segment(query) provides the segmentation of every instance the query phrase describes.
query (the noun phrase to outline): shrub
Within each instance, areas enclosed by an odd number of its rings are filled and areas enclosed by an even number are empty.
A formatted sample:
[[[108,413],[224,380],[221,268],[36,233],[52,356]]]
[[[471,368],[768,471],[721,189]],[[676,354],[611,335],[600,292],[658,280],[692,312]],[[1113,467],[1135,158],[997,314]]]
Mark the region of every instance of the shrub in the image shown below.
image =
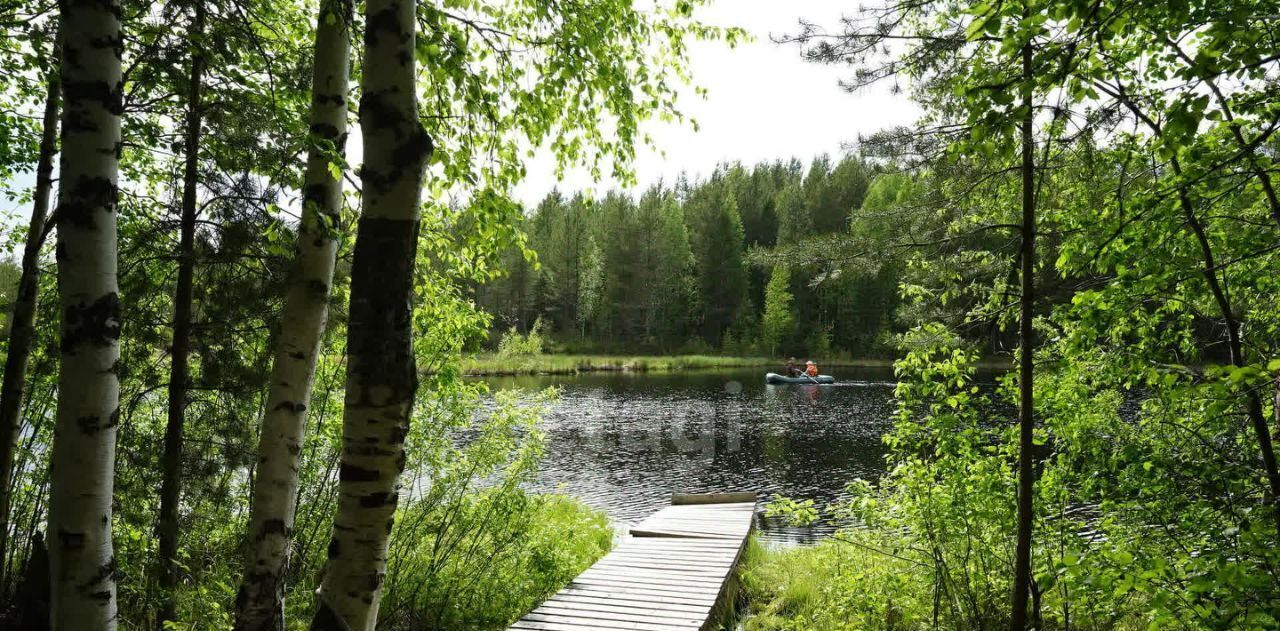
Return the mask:
[[[529,356],[542,354],[544,350],[544,341],[542,332],[543,323],[540,317],[535,322],[527,334],[521,335],[514,326],[504,335],[499,342],[497,353],[500,357]]]

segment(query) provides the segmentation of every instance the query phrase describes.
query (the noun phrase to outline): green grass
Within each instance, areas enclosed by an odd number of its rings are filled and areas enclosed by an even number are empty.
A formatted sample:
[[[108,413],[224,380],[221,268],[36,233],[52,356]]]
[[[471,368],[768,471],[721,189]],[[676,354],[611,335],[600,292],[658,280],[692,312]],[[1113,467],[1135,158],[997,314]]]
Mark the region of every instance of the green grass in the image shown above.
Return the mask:
[[[779,358],[702,355],[675,355],[667,356],[645,355],[631,356],[621,355],[555,354],[525,355],[503,355],[488,353],[462,360],[463,373],[472,376],[494,376],[544,374],[573,374],[589,372],[672,372],[688,370],[744,368],[762,367],[780,370],[783,362]],[[892,365],[892,360],[880,359],[829,359],[819,363],[824,367],[887,367]]]
[[[457,512],[427,516],[433,522],[416,535],[422,538],[392,546],[393,567],[389,577],[378,628],[393,631],[412,629],[419,631],[499,631],[549,597],[606,554],[612,546],[614,532],[606,516],[577,499],[562,495],[481,493],[465,502]]]
[[[775,365],[778,361],[766,358],[732,357],[701,355],[653,356],[589,355],[560,355],[550,354],[502,356],[495,354],[486,354],[463,360],[463,374],[476,376],[483,375],[570,374],[586,372],[625,371],[642,372],[668,372],[701,369],[759,367]]]
[[[910,572],[891,557],[834,540],[827,540],[812,546],[790,547],[766,547],[753,539],[749,544],[740,569],[744,593],[744,631],[838,631],[858,629],[896,630],[922,628],[919,623],[928,619],[928,598],[901,597],[911,593]]]

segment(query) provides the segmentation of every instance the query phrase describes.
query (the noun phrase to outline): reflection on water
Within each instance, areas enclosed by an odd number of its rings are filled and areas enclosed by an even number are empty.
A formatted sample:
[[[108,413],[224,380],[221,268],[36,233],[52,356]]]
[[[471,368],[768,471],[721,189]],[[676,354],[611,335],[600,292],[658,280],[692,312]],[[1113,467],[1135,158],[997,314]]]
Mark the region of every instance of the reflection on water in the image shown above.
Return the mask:
[[[553,385],[562,387],[562,396],[545,420],[549,445],[537,487],[574,494],[622,523],[633,523],[668,504],[671,493],[756,490],[765,499],[773,494],[812,499],[821,506],[838,499],[845,484],[855,478],[874,478],[884,470],[882,435],[891,425],[893,384],[891,368],[824,369],[840,381],[834,385],[764,385],[763,370],[723,372],[694,372],[659,375],[600,373],[570,377],[556,376],[491,379],[494,388],[543,388]],[[829,523],[799,530],[764,518],[757,524],[764,536],[775,540],[808,541],[826,535],[835,527]]]

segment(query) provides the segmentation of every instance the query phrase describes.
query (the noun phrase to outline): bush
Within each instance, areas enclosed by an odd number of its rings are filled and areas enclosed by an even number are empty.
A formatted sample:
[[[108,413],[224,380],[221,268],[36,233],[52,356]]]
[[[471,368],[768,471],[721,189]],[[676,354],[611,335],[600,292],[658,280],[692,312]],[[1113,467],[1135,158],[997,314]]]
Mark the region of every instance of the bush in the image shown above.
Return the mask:
[[[567,496],[537,495],[514,489],[494,489],[462,497],[445,509],[418,504],[406,512],[400,528],[379,623],[379,629],[450,630],[502,630],[575,577],[610,549],[613,533],[604,515]]]
[[[542,333],[543,325],[542,318],[538,318],[525,336],[521,335],[514,326],[500,339],[497,351],[497,355],[501,357],[532,356],[542,354],[544,350],[544,341]]]
[[[420,454],[407,470],[414,476],[405,485],[416,496],[399,511],[393,533],[378,629],[473,630],[503,629],[606,553],[611,545],[612,531],[603,515],[570,498],[532,494],[523,488],[536,474],[545,443],[537,424],[554,391],[532,396],[510,391],[497,392],[489,412],[475,421],[484,391],[482,384],[453,384],[428,400],[423,415],[435,423],[411,435],[411,454]]]
[[[853,540],[865,538],[865,533],[851,532],[813,546],[767,549],[753,541],[742,564],[742,582],[749,605],[745,631],[833,631],[875,629],[890,631],[930,627],[920,618],[928,613],[928,586],[915,581],[909,564],[894,557],[864,548],[865,543]]]

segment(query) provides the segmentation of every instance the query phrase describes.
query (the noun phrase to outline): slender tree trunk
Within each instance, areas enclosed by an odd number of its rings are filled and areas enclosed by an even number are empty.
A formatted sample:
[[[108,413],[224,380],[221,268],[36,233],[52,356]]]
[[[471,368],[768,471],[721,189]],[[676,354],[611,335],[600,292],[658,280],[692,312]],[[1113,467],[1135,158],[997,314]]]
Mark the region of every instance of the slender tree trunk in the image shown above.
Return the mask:
[[[1026,43],[1022,51],[1022,70],[1025,83],[1022,104],[1025,112],[1021,125],[1022,220],[1021,229],[1021,297],[1019,363],[1019,443],[1017,521],[1014,581],[1012,595],[1011,630],[1020,631],[1026,628],[1028,599],[1031,580],[1031,551],[1033,520],[1033,433],[1034,317],[1035,295],[1034,290],[1036,223],[1034,177],[1034,164],[1032,92],[1030,85],[1032,78],[1032,44]]]
[[[49,518],[52,607],[51,624],[55,631],[99,631],[116,629],[116,569],[111,540],[113,476],[119,408],[119,374],[120,302],[118,297],[116,219],[122,102],[122,36],[118,0],[62,0],[63,52],[60,74],[63,101],[57,247],[58,279],[61,310],[61,351],[55,436],[52,450]]]
[[[1202,273],[1223,319],[1228,335],[1228,346],[1232,365],[1240,367],[1247,365],[1241,333],[1241,324],[1217,275],[1218,268],[1209,239],[1203,224],[1195,213],[1189,189],[1183,179],[1183,173],[1179,159],[1175,157],[1170,160],[1170,167],[1177,181],[1178,202],[1186,223],[1191,230],[1200,248],[1203,266]],[[1262,409],[1261,398],[1256,390],[1250,389],[1245,394],[1245,410],[1258,442],[1265,476],[1268,484],[1266,503],[1271,506],[1276,530],[1280,535],[1280,468],[1277,463],[1271,431]],[[1152,131],[1158,137],[1164,136],[1160,123],[1145,114],[1129,96],[1122,84],[1107,93],[1116,98]],[[1280,403],[1280,393],[1276,396]]]
[[[1227,330],[1230,360],[1233,366],[1242,367],[1247,365],[1241,333],[1241,323],[1236,314],[1217,274],[1218,266],[1207,234],[1199,217],[1195,214],[1189,191],[1180,181],[1178,188],[1178,200],[1188,226],[1190,227],[1200,249],[1203,266],[1202,272],[1222,316]],[[1260,396],[1256,390],[1250,389],[1245,394],[1245,410],[1260,448],[1264,470],[1268,483],[1267,503],[1271,505],[1276,532],[1280,536],[1280,507],[1276,504],[1280,497],[1280,477],[1269,425],[1264,414]],[[1183,175],[1179,159],[1173,158],[1170,163],[1175,176],[1181,181]]]
[[[290,283],[282,316],[282,328],[276,349],[266,411],[261,432],[253,504],[248,531],[250,551],[237,601],[237,631],[283,631],[284,625],[285,574],[288,569],[297,498],[299,460],[318,351],[324,329],[337,249],[342,200],[342,180],[331,175],[328,166],[342,154],[346,138],[350,40],[353,0],[325,0],[321,6],[317,25],[311,111],[311,143],[304,184],[304,206]]]
[[[189,382],[189,360],[192,319],[194,258],[194,238],[197,210],[197,195],[201,118],[202,81],[205,61],[202,51],[206,8],[203,0],[196,0],[194,18],[189,35],[192,39],[190,70],[187,101],[184,171],[177,278],[174,302],[174,316],[168,401],[168,415],[161,462],[162,472],[158,529],[158,568],[160,605],[156,621],[157,631],[163,631],[165,622],[176,620],[176,598],[174,593],[179,581],[179,571],[176,561],[179,535],[178,510],[180,501],[185,419]]]
[[[416,369],[411,340],[411,305],[421,191],[425,167],[434,145],[420,122],[415,89],[415,3],[411,0],[366,0],[364,63],[362,69],[360,119],[365,158],[361,170],[363,208],[353,257],[348,332],[348,360],[338,506],[313,629],[368,631],[376,627],[381,585],[385,575],[387,547],[399,492],[399,476],[405,465],[404,445],[417,386]]]
[[[58,118],[61,100],[57,75],[55,71],[50,75],[42,122],[43,126],[29,229],[22,260],[22,266],[11,324],[3,380],[0,384],[0,495],[0,597],[7,593],[8,582],[7,569],[9,520],[14,454],[19,432],[19,413],[24,392],[25,375],[30,353],[34,319],[38,299],[39,255],[47,234],[45,229],[52,186],[53,159],[57,151]],[[55,42],[53,60],[60,56],[60,46]]]

